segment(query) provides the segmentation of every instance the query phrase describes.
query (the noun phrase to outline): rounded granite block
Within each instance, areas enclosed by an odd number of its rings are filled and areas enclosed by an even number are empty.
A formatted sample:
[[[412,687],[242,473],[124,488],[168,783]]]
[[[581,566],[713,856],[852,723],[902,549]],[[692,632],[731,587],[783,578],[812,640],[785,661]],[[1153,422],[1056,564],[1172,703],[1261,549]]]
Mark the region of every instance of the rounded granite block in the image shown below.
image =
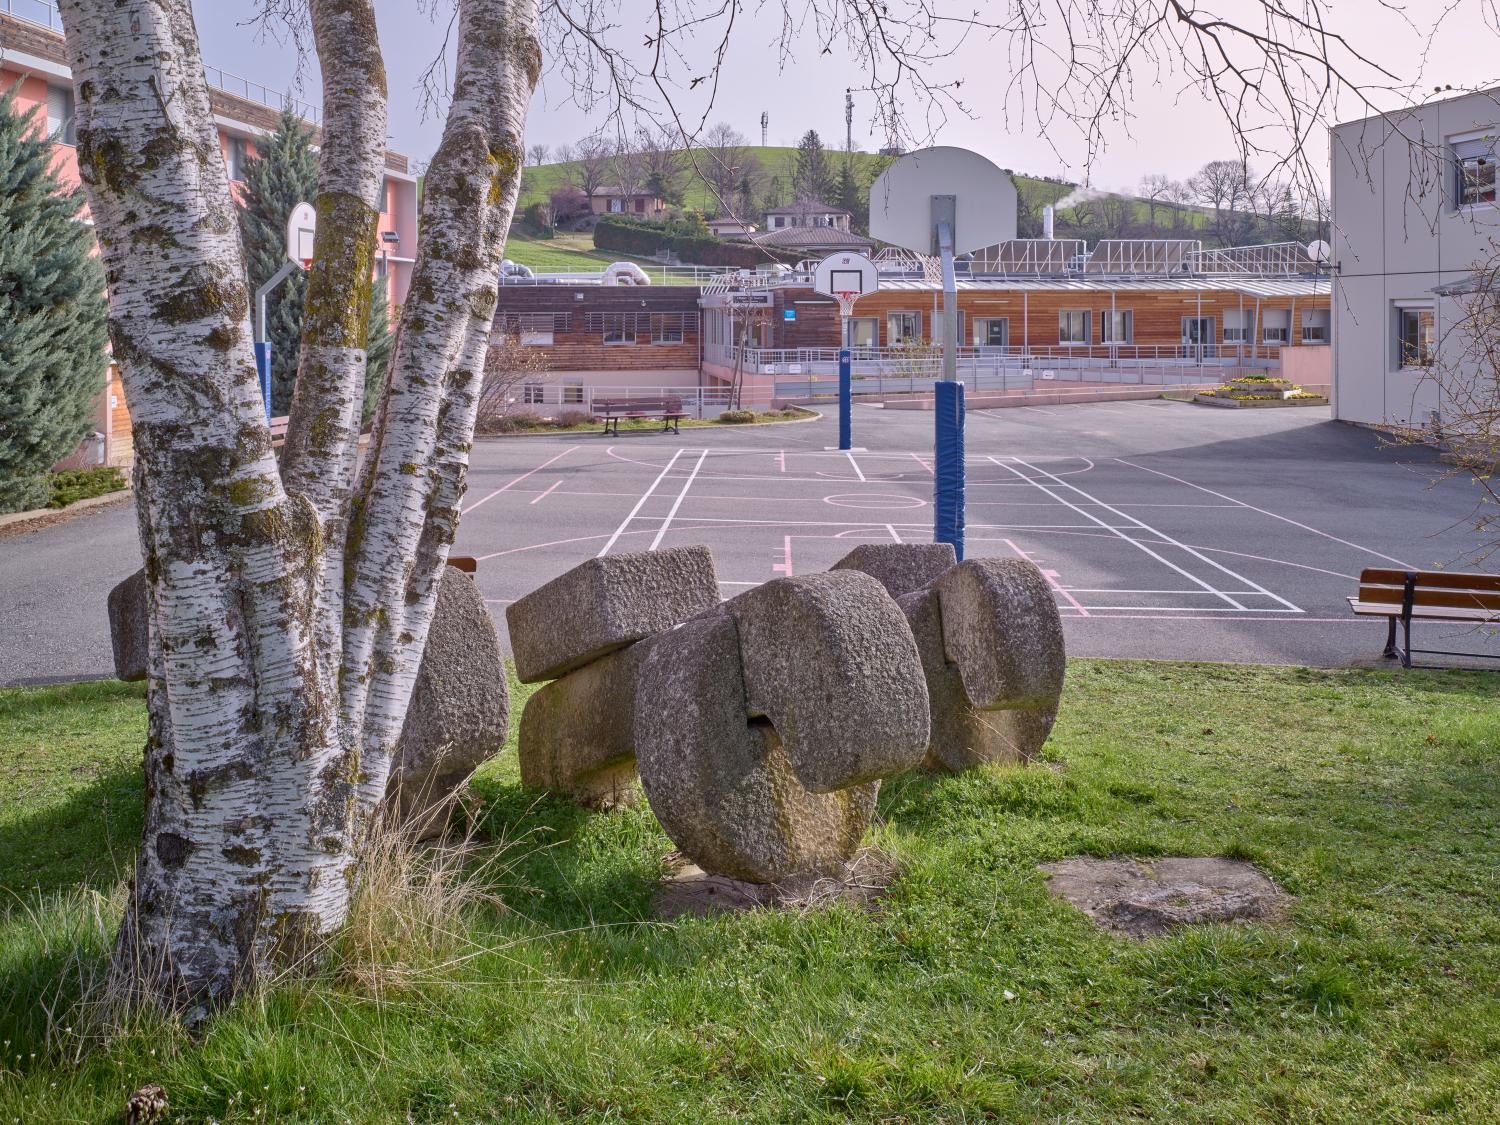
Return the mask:
[[[781,739],[792,770],[806,789],[824,794],[903,772],[920,764],[929,739],[929,707],[926,684],[910,628],[901,609],[875,578],[854,569],[770,581],[723,604],[737,624],[745,690],[745,708],[750,717],[767,717]]]
[[[899,598],[922,588],[956,564],[957,560],[953,545],[948,543],[868,543],[859,545],[832,566],[831,570],[853,569],[869,574],[882,584],[893,598]]]
[[[499,638],[481,593],[471,576],[453,567],[444,566],[426,646],[394,758],[385,800],[420,839],[441,832],[451,807],[451,795],[465,785],[476,768],[502,749],[508,732],[509,695]]]
[[[873,812],[879,782],[872,782],[829,793],[812,792],[802,785],[772,724],[746,717],[739,631],[732,615],[710,612],[656,639],[643,662],[636,698],[637,759],[642,785],[654,813],[676,846],[704,871],[756,883],[775,883],[798,876],[841,873],[855,855]]]
[[[945,658],[957,666],[969,701],[979,709],[1054,709],[1061,693],[1065,671],[1065,648],[1061,618],[1052,589],[1036,566],[1022,559],[970,559],[940,576],[933,584],[940,600]]]
[[[648,552],[614,555],[588,560],[508,606],[506,612],[518,680],[529,683],[554,679],[607,653],[674,626],[719,603],[719,592],[712,557],[706,546],[691,546]]]
[[[148,677],[148,602],[144,570],[138,570],[115,586],[107,596],[107,609],[110,626],[113,658],[117,678],[124,681],[141,681]]]
[[[641,664],[651,641],[646,640],[608,654],[541,687],[527,701],[520,723],[518,753],[522,784],[563,793],[585,805],[603,809],[631,803],[637,792],[634,726],[636,693]]]
[[[958,771],[989,762],[1014,763],[1028,761],[1038,753],[1054,723],[1064,675],[1061,623],[1050,588],[1033,565],[1020,560],[967,560],[928,587],[900,599],[918,648],[931,702],[931,738],[926,764]]]

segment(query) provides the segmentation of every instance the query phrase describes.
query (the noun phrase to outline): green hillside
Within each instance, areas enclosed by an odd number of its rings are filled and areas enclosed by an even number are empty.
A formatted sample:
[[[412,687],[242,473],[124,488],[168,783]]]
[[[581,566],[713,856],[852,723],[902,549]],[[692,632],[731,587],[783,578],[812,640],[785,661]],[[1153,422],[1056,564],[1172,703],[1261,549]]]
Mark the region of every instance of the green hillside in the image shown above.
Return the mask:
[[[521,206],[545,200],[551,192],[564,184],[576,165],[570,162],[528,167],[524,170]],[[765,176],[780,175],[785,183],[789,179],[791,164],[797,151],[796,147],[746,146],[747,151],[757,159]],[[712,212],[719,210],[719,204],[698,173],[689,166],[684,203],[687,208]],[[1047,201],[1056,200],[1071,190],[1070,186],[1014,173],[1017,189]],[[854,153],[852,157],[867,183],[890,159],[869,153]],[[835,166],[843,159],[844,153],[830,150],[827,155]],[[711,159],[706,152],[700,152],[696,159],[701,163]]]

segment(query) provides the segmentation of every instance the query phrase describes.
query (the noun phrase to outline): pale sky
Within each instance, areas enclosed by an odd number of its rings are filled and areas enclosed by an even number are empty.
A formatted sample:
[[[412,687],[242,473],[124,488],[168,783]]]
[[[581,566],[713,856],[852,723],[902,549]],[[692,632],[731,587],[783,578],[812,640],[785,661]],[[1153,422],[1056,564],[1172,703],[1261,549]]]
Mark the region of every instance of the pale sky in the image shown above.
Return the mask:
[[[869,86],[859,67],[837,48],[828,56],[804,49],[779,65],[776,47],[780,25],[774,5],[740,18],[708,120],[731,123],[752,143],[759,143],[761,111],[769,113],[769,143],[792,146],[807,128],[817,129],[829,147],[843,147],[845,86]],[[1451,0],[1412,0],[1404,17],[1379,0],[1329,0],[1330,28],[1427,97],[1439,83],[1457,88],[1500,84],[1500,39],[1480,16],[1480,0],[1459,0],[1436,39],[1426,33],[1434,12]],[[1196,91],[1181,93],[1184,77],[1142,70],[1131,95],[1129,134],[1117,127],[1088,174],[1094,186],[1128,190],[1150,171],[1185,178],[1209,159],[1234,156],[1223,114]],[[972,148],[1019,172],[1083,179],[1087,154],[1077,133],[1053,129],[1050,142],[1035,121],[1006,120],[1006,89],[1011,73],[1006,40],[975,36],[944,65],[965,81],[962,91],[973,117],[952,116],[936,133],[935,142]],[[421,73],[441,49],[449,11],[446,0],[437,0],[438,22],[421,10],[433,8],[432,0],[376,0],[390,81],[392,147],[423,161],[436,146],[442,123],[421,109],[418,84]],[[291,85],[297,64],[291,48],[255,34],[242,23],[252,6],[247,0],[198,0],[195,6],[206,61],[281,90]],[[532,104],[526,140],[554,145],[575,140],[603,124],[603,111],[586,112],[570,100],[571,86],[553,61]],[[641,49],[649,0],[620,0],[607,38],[626,52]],[[873,152],[885,139],[872,131],[873,99],[856,92],[854,146]],[[712,35],[682,42],[682,79],[702,73],[713,50]],[[701,113],[705,88],[672,95],[680,109]],[[1253,5],[1253,0],[1217,0],[1218,12],[1229,18]],[[1354,99],[1348,98],[1329,115],[1343,119],[1365,115]],[[316,67],[303,86],[302,97],[317,98]],[[937,0],[965,13],[976,6],[963,0]],[[1011,0],[989,0],[979,10],[1008,8]],[[799,44],[813,40],[805,27],[792,36]],[[912,101],[907,112],[919,116],[922,106]]]

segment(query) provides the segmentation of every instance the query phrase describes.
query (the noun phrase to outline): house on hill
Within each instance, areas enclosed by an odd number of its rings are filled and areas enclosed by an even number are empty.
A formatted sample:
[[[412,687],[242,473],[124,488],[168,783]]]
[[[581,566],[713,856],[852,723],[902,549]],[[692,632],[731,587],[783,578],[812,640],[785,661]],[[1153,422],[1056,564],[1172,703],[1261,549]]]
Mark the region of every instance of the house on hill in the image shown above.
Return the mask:
[[[848,210],[816,200],[802,200],[789,205],[770,208],[765,211],[765,230],[770,231],[796,227],[818,227],[850,232],[852,215]]]
[[[819,257],[840,252],[870,253],[877,244],[873,240],[833,226],[803,226],[799,225],[767,230],[750,236],[750,241],[758,246],[770,249],[794,251],[809,257]]]
[[[713,235],[720,238],[743,238],[755,233],[758,229],[755,223],[731,217],[721,217],[707,220],[707,226]]]
[[[647,191],[628,191],[616,185],[605,185],[596,189],[590,198],[590,205],[594,215],[611,214],[626,214],[642,216],[656,216],[666,211],[668,205],[664,200]]]

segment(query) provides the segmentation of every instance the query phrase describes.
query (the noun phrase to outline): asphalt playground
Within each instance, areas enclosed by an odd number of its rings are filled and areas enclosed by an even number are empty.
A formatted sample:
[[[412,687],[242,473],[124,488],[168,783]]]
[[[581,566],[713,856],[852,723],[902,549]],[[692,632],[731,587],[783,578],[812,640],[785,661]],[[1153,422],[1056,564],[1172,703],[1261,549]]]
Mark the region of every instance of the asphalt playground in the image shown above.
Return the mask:
[[[1352,617],[1346,602],[1363,566],[1471,568],[1484,543],[1473,529],[1475,490],[1421,450],[1389,448],[1372,432],[1331,422],[1326,408],[1230,411],[1164,400],[971,411],[967,428],[967,554],[1030,559],[1053,586],[1072,655],[1320,665],[1378,664],[1385,625]],[[835,419],[759,427],[690,428],[671,433],[502,438],[476,442],[456,553],[478,558],[477,578],[505,639],[504,606],[589,557],[691,544],[709,545],[725,598],[775,577],[824,571],[859,542],[930,542],[933,481],[931,413],[856,407],[854,453],[837,452]],[[0,683],[35,683],[107,675],[110,667],[104,600],[109,588],[139,565],[133,513],[126,506],[0,542]],[[1438,623],[1419,628],[1417,646],[1500,654],[1491,631]]]

